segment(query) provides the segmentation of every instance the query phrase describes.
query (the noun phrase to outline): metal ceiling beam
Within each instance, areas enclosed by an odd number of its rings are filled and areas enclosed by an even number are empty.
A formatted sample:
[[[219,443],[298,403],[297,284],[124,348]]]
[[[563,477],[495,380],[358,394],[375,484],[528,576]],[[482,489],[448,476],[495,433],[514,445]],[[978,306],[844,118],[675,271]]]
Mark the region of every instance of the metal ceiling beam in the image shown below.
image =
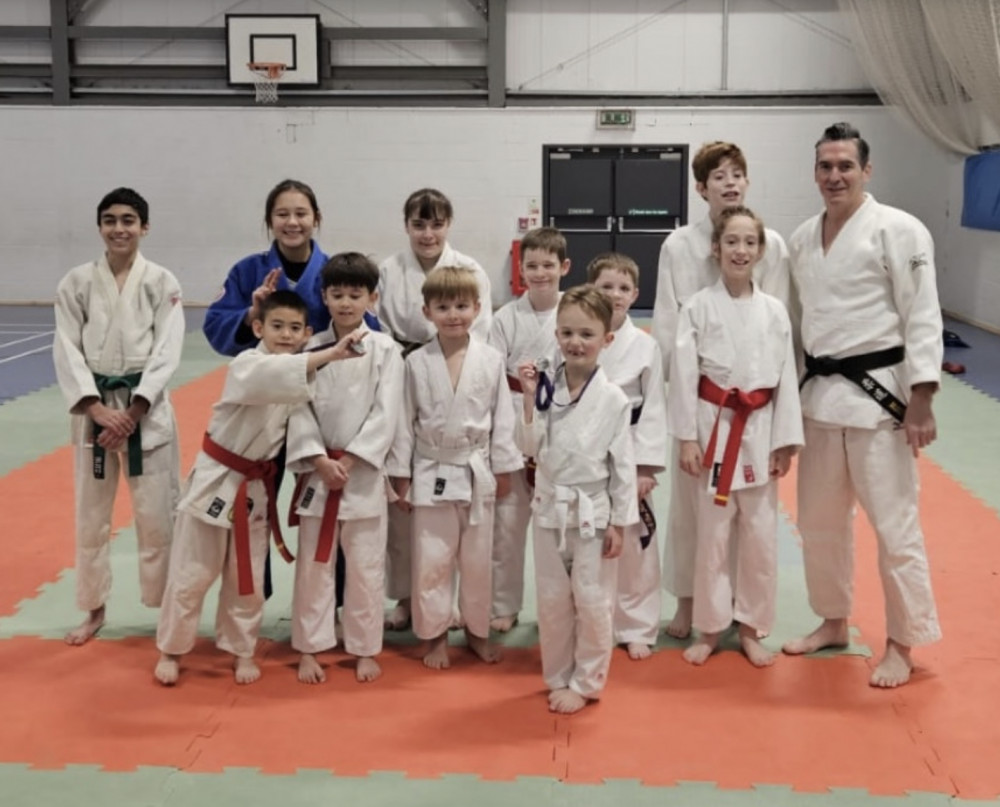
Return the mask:
[[[50,37],[52,81],[52,101],[54,105],[69,105],[71,93],[70,78],[70,44],[68,35],[69,23],[67,0],[50,0]]]
[[[17,39],[40,39],[48,41],[50,37],[50,26],[32,26],[0,25],[0,39],[10,40]]]
[[[507,0],[493,0],[488,20],[487,61],[488,91],[488,102],[490,107],[504,107],[506,103],[506,50]]]
[[[451,27],[323,27],[322,38],[329,40],[401,40],[414,41],[418,40],[435,41],[478,41],[485,40],[488,35],[488,26]]]

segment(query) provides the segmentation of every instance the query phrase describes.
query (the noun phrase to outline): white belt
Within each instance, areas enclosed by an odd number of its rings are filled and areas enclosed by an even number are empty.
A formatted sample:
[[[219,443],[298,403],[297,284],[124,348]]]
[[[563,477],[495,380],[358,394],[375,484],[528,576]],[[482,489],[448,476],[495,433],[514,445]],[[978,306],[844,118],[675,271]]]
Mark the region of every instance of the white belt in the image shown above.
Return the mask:
[[[559,536],[558,549],[562,552],[566,546],[566,533],[570,506],[576,503],[578,527],[582,539],[594,538],[596,534],[595,514],[594,505],[591,495],[606,490],[606,480],[573,485],[563,485],[551,483],[554,509]]]
[[[488,447],[487,443],[463,447],[444,447],[433,445],[419,438],[417,438],[415,448],[416,454],[424,458],[440,463],[459,466],[467,465],[472,473],[472,489],[470,507],[470,525],[482,524],[486,500],[493,497],[496,491],[495,479],[488,466],[485,453]]]

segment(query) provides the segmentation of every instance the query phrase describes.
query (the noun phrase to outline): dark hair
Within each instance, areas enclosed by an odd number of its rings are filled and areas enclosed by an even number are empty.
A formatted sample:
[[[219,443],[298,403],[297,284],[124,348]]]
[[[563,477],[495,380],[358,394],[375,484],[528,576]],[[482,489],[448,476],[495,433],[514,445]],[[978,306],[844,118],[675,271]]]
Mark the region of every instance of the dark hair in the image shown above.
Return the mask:
[[[610,331],[613,312],[612,304],[607,296],[593,285],[587,284],[573,287],[567,290],[561,297],[557,307],[557,315],[567,308],[575,306],[581,309],[589,316],[602,322],[605,332]]]
[[[532,249],[555,254],[561,263],[566,260],[567,244],[565,236],[557,229],[553,227],[540,227],[528,231],[521,239],[520,248],[522,261],[527,250]]]
[[[287,289],[279,289],[272,292],[261,302],[259,310],[259,321],[265,322],[268,314],[272,311],[279,308],[288,308],[302,314],[304,322],[308,322],[308,308],[306,303],[297,292]]]
[[[697,183],[707,184],[710,174],[720,166],[725,160],[729,160],[747,176],[747,165],[745,156],[739,147],[733,143],[722,141],[713,141],[702,146],[692,160],[692,172]]]
[[[453,208],[451,202],[442,192],[431,188],[425,188],[412,192],[404,204],[404,223],[412,218],[416,218],[428,220],[439,220],[450,222],[453,218]]]
[[[264,223],[269,229],[271,225],[271,218],[278,196],[285,192],[290,191],[298,192],[306,196],[312,208],[317,224],[320,222],[321,216],[315,193],[310,186],[300,181],[287,179],[279,183],[268,193],[265,203],[265,212]]]
[[[106,194],[98,204],[97,213],[97,224],[101,224],[101,215],[112,206],[118,204],[132,207],[138,215],[142,226],[149,223],[149,206],[145,199],[133,189],[125,187],[119,187]]]
[[[335,255],[330,258],[321,270],[321,286],[324,290],[333,286],[364,288],[370,293],[375,291],[379,282],[379,271],[374,262],[368,257],[358,252],[343,252]]]
[[[719,244],[728,223],[731,219],[738,217],[745,217],[751,219],[755,224],[757,232],[760,254],[763,254],[765,243],[765,228],[762,220],[750,209],[744,206],[736,206],[722,210],[713,226],[711,241],[713,245]]]
[[[818,151],[819,146],[824,143],[851,140],[855,142],[860,167],[865,168],[868,163],[869,155],[869,145],[862,137],[858,129],[846,122],[838,122],[826,128],[821,138],[816,142],[815,147]]]
[[[631,279],[633,286],[638,287],[639,283],[639,268],[636,262],[630,257],[621,253],[607,252],[595,256],[588,265],[586,271],[588,283],[595,284],[601,273],[607,270],[617,271],[625,274]]]

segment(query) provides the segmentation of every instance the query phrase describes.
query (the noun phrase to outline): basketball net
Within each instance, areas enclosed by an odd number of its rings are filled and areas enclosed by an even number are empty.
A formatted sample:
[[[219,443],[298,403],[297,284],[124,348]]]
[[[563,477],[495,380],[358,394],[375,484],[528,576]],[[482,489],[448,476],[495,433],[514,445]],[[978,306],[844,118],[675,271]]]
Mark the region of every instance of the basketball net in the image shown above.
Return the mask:
[[[256,104],[271,104],[278,102],[278,84],[287,67],[284,63],[268,62],[251,62],[246,65],[254,73],[255,100]]]

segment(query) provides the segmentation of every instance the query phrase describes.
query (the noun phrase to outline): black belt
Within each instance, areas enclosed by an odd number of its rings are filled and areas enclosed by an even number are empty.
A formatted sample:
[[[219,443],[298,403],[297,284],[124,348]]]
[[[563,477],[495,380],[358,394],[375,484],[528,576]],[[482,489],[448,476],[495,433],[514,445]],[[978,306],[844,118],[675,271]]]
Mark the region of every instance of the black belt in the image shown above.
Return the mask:
[[[394,340],[402,347],[402,355],[404,359],[411,353],[425,344],[425,342],[418,342],[405,340],[394,336]]]
[[[630,413],[630,425],[636,425],[638,422],[641,416],[643,408],[643,403],[638,406],[633,408]]]
[[[897,364],[904,360],[905,352],[903,345],[882,350],[838,359],[830,357],[815,357],[805,353],[806,372],[799,386],[800,390],[813,377],[839,374],[855,383],[898,422],[902,423],[906,410],[906,405],[868,373],[868,371]]]

